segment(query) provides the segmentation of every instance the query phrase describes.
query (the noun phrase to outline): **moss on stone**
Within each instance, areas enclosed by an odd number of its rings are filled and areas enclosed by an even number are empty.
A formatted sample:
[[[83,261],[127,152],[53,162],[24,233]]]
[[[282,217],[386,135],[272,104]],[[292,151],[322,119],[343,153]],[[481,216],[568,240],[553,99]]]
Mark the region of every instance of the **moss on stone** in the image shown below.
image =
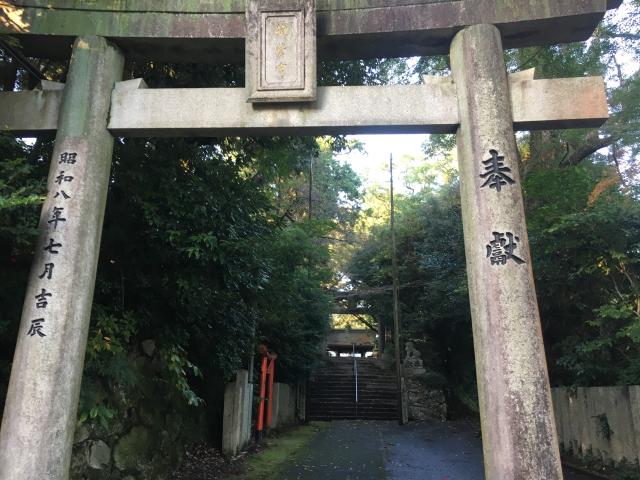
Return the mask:
[[[312,422],[311,424],[294,428],[279,436],[268,439],[265,443],[266,449],[248,460],[245,472],[233,478],[232,480],[262,480],[278,478],[277,474],[283,470],[289,463],[290,459],[298,452],[308,445],[311,440],[319,433],[330,425],[328,422]]]
[[[143,464],[147,463],[152,456],[152,452],[154,448],[154,441],[146,427],[136,426],[126,435],[119,440],[114,449],[114,459],[116,467],[121,471],[138,470],[142,470]]]

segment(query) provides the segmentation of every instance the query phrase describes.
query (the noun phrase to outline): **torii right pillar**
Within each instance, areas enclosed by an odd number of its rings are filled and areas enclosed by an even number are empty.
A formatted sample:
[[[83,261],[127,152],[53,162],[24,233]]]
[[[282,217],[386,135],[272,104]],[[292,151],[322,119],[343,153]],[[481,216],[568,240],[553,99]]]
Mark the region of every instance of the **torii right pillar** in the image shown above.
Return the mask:
[[[531,261],[519,172],[508,81],[500,33],[494,25],[474,25],[456,34],[451,49],[451,63],[458,94],[460,125],[457,136],[466,259],[473,329],[486,479],[491,480],[558,480],[563,478]]]

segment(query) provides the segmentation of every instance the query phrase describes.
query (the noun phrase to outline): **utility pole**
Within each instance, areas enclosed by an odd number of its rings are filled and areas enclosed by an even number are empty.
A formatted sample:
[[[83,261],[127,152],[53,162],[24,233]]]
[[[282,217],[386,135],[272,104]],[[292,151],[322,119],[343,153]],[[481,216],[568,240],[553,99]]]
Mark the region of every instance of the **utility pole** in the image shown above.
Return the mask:
[[[390,175],[390,222],[392,250],[392,269],[393,291],[393,312],[394,334],[394,343],[397,385],[397,391],[398,419],[400,426],[405,423],[403,403],[404,398],[403,393],[403,385],[401,359],[400,342],[399,296],[398,271],[396,246],[395,225],[395,212],[394,199],[393,176],[393,157],[390,153],[389,171]]]
[[[309,166],[309,175],[308,198],[308,218],[311,219],[312,217],[312,202],[313,180],[313,156],[310,157]]]

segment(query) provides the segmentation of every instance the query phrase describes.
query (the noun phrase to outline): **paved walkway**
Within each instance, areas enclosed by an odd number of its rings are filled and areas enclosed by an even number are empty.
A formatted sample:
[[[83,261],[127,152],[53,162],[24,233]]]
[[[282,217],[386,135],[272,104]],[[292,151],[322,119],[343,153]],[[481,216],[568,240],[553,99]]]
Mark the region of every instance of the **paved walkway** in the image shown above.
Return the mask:
[[[334,421],[329,428],[318,434],[305,449],[295,456],[290,465],[277,480],[484,480],[481,442],[476,430],[467,424],[457,422],[412,424],[401,428],[394,422],[354,421]],[[596,478],[572,472],[565,472],[565,480],[592,480]]]

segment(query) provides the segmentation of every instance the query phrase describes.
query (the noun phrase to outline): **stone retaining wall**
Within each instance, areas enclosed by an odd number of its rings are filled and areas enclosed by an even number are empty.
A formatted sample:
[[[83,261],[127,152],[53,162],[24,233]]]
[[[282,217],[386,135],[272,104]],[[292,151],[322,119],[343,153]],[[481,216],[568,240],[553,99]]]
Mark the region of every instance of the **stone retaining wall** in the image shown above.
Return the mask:
[[[133,356],[129,360],[140,374],[138,383],[133,391],[121,391],[114,389],[108,398],[104,399],[106,404],[114,407],[114,416],[105,422],[87,419],[76,429],[70,473],[70,480],[166,480],[182,459],[184,446],[190,443],[204,441],[206,434],[205,409],[188,406],[186,401],[175,391],[168,390],[165,383],[158,381],[162,367],[157,358],[151,353],[147,356]],[[137,396],[131,397],[132,392]]]
[[[446,421],[447,417],[447,408],[445,395],[443,390],[429,387],[421,378],[417,378],[407,377],[404,382],[406,391],[405,399],[407,406],[408,421],[420,421],[431,420]]]

